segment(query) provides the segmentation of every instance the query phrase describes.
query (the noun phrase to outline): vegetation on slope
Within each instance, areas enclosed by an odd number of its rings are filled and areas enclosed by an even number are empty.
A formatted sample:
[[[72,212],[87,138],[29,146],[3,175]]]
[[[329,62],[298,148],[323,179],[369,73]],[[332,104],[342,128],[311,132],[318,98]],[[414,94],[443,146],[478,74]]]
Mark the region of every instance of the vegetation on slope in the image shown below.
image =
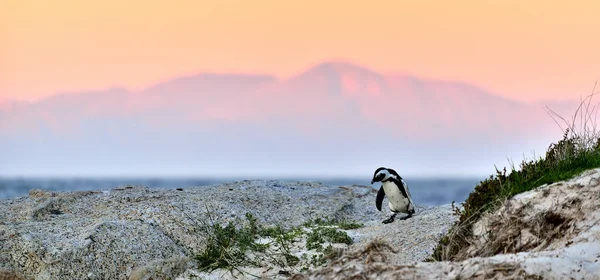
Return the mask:
[[[201,221],[199,225],[202,233],[205,238],[205,248],[196,258],[200,271],[209,272],[219,269],[234,270],[244,273],[243,268],[248,267],[263,267],[269,269],[279,269],[280,274],[288,275],[297,270],[306,270],[312,267],[316,267],[326,264],[328,259],[340,253],[331,244],[353,244],[352,240],[344,230],[360,228],[364,225],[354,222],[320,218],[310,220],[298,227],[285,228],[281,226],[265,226],[259,223],[251,213],[245,213],[245,221],[237,225],[231,222],[224,226],[216,222],[211,217],[210,221]],[[299,254],[298,249],[306,248],[304,253]]]
[[[456,213],[460,216],[458,221],[440,241],[429,261],[459,261],[458,252],[469,245],[469,239],[472,235],[472,225],[487,211],[492,211],[498,207],[501,202],[517,194],[534,189],[539,186],[569,179],[588,169],[600,167],[600,134],[596,129],[597,106],[591,106],[593,96],[597,93],[594,88],[592,94],[584,98],[570,121],[563,118],[550,109],[546,107],[548,113],[564,132],[563,139],[549,146],[544,157],[532,160],[523,160],[517,169],[513,164],[508,175],[505,167],[501,170],[496,169],[496,174],[480,182],[470,194],[462,205],[462,209],[456,209]],[[562,121],[566,127],[560,126]]]

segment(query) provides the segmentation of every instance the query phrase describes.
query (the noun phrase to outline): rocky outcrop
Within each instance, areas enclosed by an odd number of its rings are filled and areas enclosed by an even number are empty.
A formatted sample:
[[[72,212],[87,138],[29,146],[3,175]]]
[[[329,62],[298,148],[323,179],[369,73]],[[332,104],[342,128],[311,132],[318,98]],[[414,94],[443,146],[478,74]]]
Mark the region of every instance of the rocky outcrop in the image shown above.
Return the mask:
[[[377,211],[374,206],[375,190],[368,186],[329,186],[314,182],[242,181],[210,186],[174,190],[152,189],[140,186],[124,186],[109,190],[61,193],[32,190],[28,197],[0,201],[0,279],[199,279],[267,278],[272,279],[579,279],[597,279],[600,274],[600,186],[600,169],[594,169],[570,180],[540,187],[507,200],[496,211],[485,214],[474,226],[474,233],[467,246],[460,251],[455,262],[424,262],[440,238],[457,219],[450,205],[434,207],[417,206],[417,215],[407,220],[399,220],[387,225],[380,223],[389,213]],[[304,271],[298,266],[285,271],[274,269],[268,265],[256,267],[238,267],[239,271],[216,270],[210,273],[200,272],[195,257],[206,247],[206,238],[200,228],[205,223],[239,222],[248,211],[263,225],[297,226],[318,217],[360,221],[365,227],[346,230],[354,244],[344,246],[325,266]],[[290,252],[297,256],[307,251],[306,242],[300,240]]]
[[[600,279],[600,179],[600,169],[590,170],[571,180],[542,186],[534,190],[517,195],[508,200],[496,211],[484,215],[474,226],[474,236],[469,239],[470,246],[463,248],[457,257],[462,261],[448,262],[427,262],[396,264],[389,261],[395,254],[394,248],[375,243],[347,253],[325,267],[300,274],[294,275],[293,279],[487,279]]]
[[[208,221],[222,224],[240,219],[249,211],[260,223],[268,225],[298,226],[310,219],[321,217],[360,221],[366,227],[347,231],[355,243],[348,248],[360,248],[373,239],[381,239],[405,250],[402,254],[390,255],[394,263],[421,260],[430,254],[437,241],[455,219],[449,206],[437,207],[416,207],[419,213],[413,218],[388,225],[380,224],[389,213],[377,211],[374,204],[375,190],[368,186],[329,186],[314,182],[288,182],[255,180],[234,182],[220,185],[179,189],[152,189],[140,186],[124,186],[109,190],[60,193],[32,190],[27,197],[0,201],[0,275],[6,279],[146,279],[184,279],[199,275],[195,258],[205,246],[205,238],[199,228]],[[253,268],[253,272],[269,278],[288,278],[277,271],[262,272],[261,268]],[[227,271],[217,271],[206,277],[227,276]],[[299,273],[299,269],[291,272]]]

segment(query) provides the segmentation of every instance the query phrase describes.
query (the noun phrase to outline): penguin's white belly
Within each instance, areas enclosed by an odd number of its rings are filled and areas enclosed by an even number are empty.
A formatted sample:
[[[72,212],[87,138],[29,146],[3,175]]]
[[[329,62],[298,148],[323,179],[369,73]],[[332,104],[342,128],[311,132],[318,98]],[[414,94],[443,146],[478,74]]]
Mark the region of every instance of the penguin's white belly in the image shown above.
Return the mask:
[[[409,199],[405,198],[402,194],[399,188],[394,183],[390,182],[383,182],[383,188],[387,198],[389,207],[392,212],[397,212],[408,213],[408,207],[410,203]]]

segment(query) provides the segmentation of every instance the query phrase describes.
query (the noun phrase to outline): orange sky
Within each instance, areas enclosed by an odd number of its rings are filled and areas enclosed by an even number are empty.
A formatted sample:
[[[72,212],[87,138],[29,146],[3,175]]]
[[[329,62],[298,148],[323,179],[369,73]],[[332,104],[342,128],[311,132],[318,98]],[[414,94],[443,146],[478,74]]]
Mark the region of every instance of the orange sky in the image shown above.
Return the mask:
[[[373,0],[368,1],[322,0],[283,1],[279,0],[113,0],[93,1],[71,0],[3,0],[0,4],[0,96],[32,100],[61,91],[72,91],[120,86],[136,89],[179,75],[204,71],[270,73],[283,77],[293,75],[316,63],[333,59],[344,59],[384,72],[412,73],[418,76],[461,80],[475,84],[502,95],[527,100],[539,98],[567,98],[589,93],[595,81],[600,79],[600,1],[480,0],[431,1]]]

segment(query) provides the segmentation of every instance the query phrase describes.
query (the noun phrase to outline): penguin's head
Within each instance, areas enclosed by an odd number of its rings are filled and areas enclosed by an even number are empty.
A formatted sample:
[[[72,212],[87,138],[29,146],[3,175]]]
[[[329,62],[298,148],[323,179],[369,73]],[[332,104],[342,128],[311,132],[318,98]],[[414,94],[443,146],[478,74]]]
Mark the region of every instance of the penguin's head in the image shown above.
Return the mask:
[[[371,183],[372,184],[376,182],[380,182],[386,179],[386,177],[390,175],[386,168],[384,167],[379,167],[374,173]]]

